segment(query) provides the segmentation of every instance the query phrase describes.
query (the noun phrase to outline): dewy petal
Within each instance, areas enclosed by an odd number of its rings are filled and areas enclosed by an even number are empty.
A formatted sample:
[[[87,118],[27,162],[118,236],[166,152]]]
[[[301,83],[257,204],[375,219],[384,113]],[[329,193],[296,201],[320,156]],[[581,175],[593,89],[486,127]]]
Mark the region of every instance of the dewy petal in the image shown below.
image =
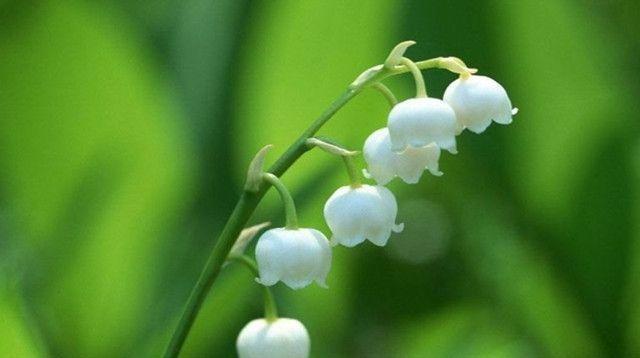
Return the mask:
[[[331,257],[331,250],[327,238],[316,230],[300,228],[301,229],[293,229],[277,228],[266,231],[260,238],[256,247],[256,258],[260,275],[259,282],[265,285],[273,285],[279,280],[293,289],[300,289],[315,281],[323,283],[330,269]]]
[[[332,231],[336,242],[348,247],[352,247],[367,239],[378,244],[384,244],[388,239],[394,225],[397,212],[397,206],[394,195],[386,188],[381,186],[363,185],[357,188],[346,186],[340,188],[328,199],[324,209],[325,220]]]
[[[328,288],[326,283],[326,279],[331,267],[332,257],[332,252],[330,244],[325,236],[320,231],[313,229],[308,229],[311,234],[315,237],[318,245],[321,249],[320,251],[321,253],[319,262],[314,273],[315,281],[318,285],[324,288]]]
[[[376,233],[372,233],[369,238],[369,239],[373,244],[377,246],[381,246],[381,247],[386,245],[389,239],[391,234],[391,230],[386,230],[388,231],[380,231]]]
[[[433,98],[413,98],[397,104],[390,112],[388,122],[388,126],[391,143],[391,147],[394,152],[402,152],[407,146],[416,147],[423,147],[434,142],[443,149],[445,149],[451,152],[455,152],[455,136],[458,129],[455,114],[452,108],[442,100]]]
[[[423,149],[427,158],[426,167],[432,175],[437,176],[442,176],[443,174],[439,169],[439,160],[441,152],[440,148],[434,144],[430,144]]]
[[[264,232],[262,236],[259,239],[256,248],[256,259],[259,269],[259,278],[255,278],[257,282],[266,286],[271,286],[275,284],[279,281],[282,274],[282,269],[280,260],[282,251],[280,240],[278,238],[278,231],[281,229],[272,229]]]
[[[395,233],[401,233],[404,229],[405,226],[404,223],[400,223],[398,224],[394,224],[392,228],[392,231]]]
[[[443,174],[438,170],[438,162],[440,155],[440,148],[434,143],[419,148],[407,147],[402,153],[396,153],[391,150],[391,144],[389,136],[389,132],[387,128],[381,128],[372,133],[365,142],[363,149],[363,154],[368,166],[369,170],[363,170],[365,176],[369,175],[374,178],[379,185],[385,185],[397,175],[405,182],[411,184],[417,183],[422,175],[426,167],[433,174],[438,176]]]
[[[257,319],[250,322],[242,329],[236,341],[236,345],[239,358],[260,358],[264,357],[283,358],[308,358],[310,351],[310,340],[309,335],[305,327],[297,320],[286,318],[279,318],[272,322],[262,319]]]
[[[368,172],[379,184],[383,185],[388,183],[395,177],[394,164],[396,157],[395,153],[392,151],[387,128],[382,128],[373,132],[365,141],[363,148],[363,155],[368,167]]]
[[[473,75],[467,78],[460,78],[452,82],[445,91],[444,100],[453,108],[460,126],[467,128],[473,132],[477,133],[481,133],[494,121],[501,124],[508,124],[512,122],[512,117],[515,113],[510,100],[504,88],[498,83],[489,77]]]

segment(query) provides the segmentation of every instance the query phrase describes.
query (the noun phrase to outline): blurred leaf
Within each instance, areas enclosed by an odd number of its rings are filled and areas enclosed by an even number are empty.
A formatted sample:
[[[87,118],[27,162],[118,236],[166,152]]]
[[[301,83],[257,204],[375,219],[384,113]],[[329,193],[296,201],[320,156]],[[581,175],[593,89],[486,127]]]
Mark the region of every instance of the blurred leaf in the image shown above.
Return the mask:
[[[190,190],[184,134],[154,72],[144,53],[135,49],[137,37],[103,6],[81,2],[43,1],[27,9],[19,21],[4,22],[0,42],[0,80],[3,84],[0,96],[0,134],[1,138],[0,165],[10,208],[17,215],[16,227],[32,247],[27,284],[28,303],[33,304],[39,323],[43,327],[54,355],[69,356],[103,356],[126,355],[146,333],[160,276],[155,275],[167,229],[174,225],[185,195]]]
[[[472,357],[476,358],[483,357],[491,358],[506,357],[536,357],[528,343],[514,333],[514,328],[504,324],[499,318],[492,315],[491,311],[486,308],[470,305],[459,305],[443,310],[407,327],[397,327],[398,331],[402,333],[391,352],[387,352],[385,356],[393,356],[410,358],[431,357]]]
[[[628,357],[640,356],[640,224],[640,187],[638,184],[640,181],[640,145],[636,144],[636,147],[631,159],[634,171],[632,177],[635,184],[630,194],[635,204],[632,214],[635,219],[633,239],[634,237],[633,245],[631,249],[632,254],[628,274],[626,275],[627,285],[623,303],[624,303],[623,312],[624,317],[628,317],[628,325],[626,333],[626,353]]]
[[[479,281],[487,287],[489,296],[500,304],[515,324],[522,327],[543,349],[547,357],[600,357],[602,352],[590,323],[567,289],[557,279],[548,262],[523,241],[524,237],[516,232],[504,216],[508,211],[487,197],[467,198],[462,215],[462,227],[464,236],[460,246],[468,261],[468,265]]]
[[[250,19],[250,10],[246,0],[191,0],[181,3],[178,7],[177,26],[170,39],[170,62],[175,70],[179,99],[189,121],[193,141],[197,144],[201,170],[200,187],[201,193],[197,196],[202,213],[209,221],[214,220],[219,227],[224,219],[221,214],[225,214],[231,209],[238,193],[232,189],[241,187],[244,174],[234,177],[230,165],[234,160],[236,140],[233,123],[235,117],[231,99],[238,70],[237,58],[239,49],[244,42],[244,35]],[[208,225],[207,229],[211,229],[212,225]]]
[[[587,167],[594,152],[600,150],[603,140],[625,127],[624,113],[618,105],[626,96],[618,66],[620,59],[607,37],[607,32],[601,30],[601,22],[577,3],[566,1],[541,2],[527,0],[515,2],[495,2],[497,14],[496,37],[501,46],[501,52],[510,55],[502,57],[502,64],[514,77],[504,81],[514,103],[520,110],[510,131],[509,147],[512,175],[523,200],[539,217],[559,225],[570,215],[571,203],[576,199],[576,185],[587,175]]]
[[[41,348],[41,343],[38,338],[34,335],[32,324],[27,321],[28,316],[24,311],[24,306],[20,301],[19,296],[12,292],[7,287],[0,287],[0,315],[3,319],[0,319],[0,356],[5,357],[22,357],[26,358],[33,357],[41,357],[45,356],[44,352]],[[4,286],[4,283],[0,283],[0,285]]]
[[[628,103],[632,102],[620,49],[615,46],[617,40],[596,12],[588,12],[583,5],[570,1],[539,2],[533,1],[499,2],[494,5],[500,16],[496,27],[510,31],[496,31],[497,40],[503,44],[501,53],[510,54],[501,61],[512,77],[506,84],[511,91],[511,97],[521,110],[516,117],[508,147],[510,175],[514,177],[514,187],[528,213],[535,216],[547,234],[541,234],[575,287],[578,300],[589,311],[599,335],[611,355],[619,355],[621,330],[619,302],[629,243],[630,205],[626,191],[630,184],[625,161],[625,139],[629,131],[637,130],[637,125],[629,123]]]

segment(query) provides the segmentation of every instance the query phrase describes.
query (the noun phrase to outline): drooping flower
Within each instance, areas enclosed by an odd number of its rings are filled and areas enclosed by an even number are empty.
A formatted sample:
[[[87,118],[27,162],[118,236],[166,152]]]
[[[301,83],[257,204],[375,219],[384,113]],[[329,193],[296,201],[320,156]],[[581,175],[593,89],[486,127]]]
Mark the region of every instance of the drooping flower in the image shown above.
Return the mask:
[[[265,319],[256,319],[248,323],[241,331],[236,342],[237,351],[240,358],[262,358],[266,357],[275,358],[308,358],[310,351],[310,340],[308,332],[302,323],[294,319],[286,318],[279,318],[273,321],[269,321]]]
[[[388,118],[388,127],[392,151],[397,152],[402,152],[408,147],[420,148],[433,143],[453,154],[457,153],[455,136],[457,131],[455,114],[452,108],[442,100],[433,98],[412,98],[399,103],[393,107]]]
[[[344,186],[336,190],[327,201],[324,208],[325,219],[333,234],[332,243],[341,244],[348,247],[353,247],[367,239],[376,245],[385,246],[392,232],[401,232],[404,225],[395,223],[397,212],[397,204],[394,195],[386,188],[381,186],[362,185],[358,187]]]
[[[368,167],[365,176],[373,178],[380,185],[385,185],[397,176],[407,183],[414,184],[418,182],[426,167],[433,175],[438,176],[443,175],[439,168],[440,148],[434,143],[421,147],[416,148],[412,147],[407,147],[405,151],[401,153],[392,152],[388,128],[382,128],[375,131],[366,139],[363,149],[363,155]]]
[[[492,120],[500,124],[510,124],[512,121],[512,117],[518,110],[513,108],[510,100],[504,88],[497,82],[489,77],[476,75],[471,75],[467,77],[462,77],[452,82],[447,88],[444,94],[444,101],[448,103],[453,109],[456,115],[459,127],[462,129],[467,128],[475,133],[481,133],[491,124]]]
[[[256,259],[260,276],[257,281],[266,286],[271,286],[281,281],[292,289],[301,289],[314,281],[322,287],[327,287],[325,281],[331,266],[331,260],[332,254],[330,245],[326,237],[318,230],[307,228],[290,229],[286,228],[275,228],[267,231],[259,238],[256,248]]]

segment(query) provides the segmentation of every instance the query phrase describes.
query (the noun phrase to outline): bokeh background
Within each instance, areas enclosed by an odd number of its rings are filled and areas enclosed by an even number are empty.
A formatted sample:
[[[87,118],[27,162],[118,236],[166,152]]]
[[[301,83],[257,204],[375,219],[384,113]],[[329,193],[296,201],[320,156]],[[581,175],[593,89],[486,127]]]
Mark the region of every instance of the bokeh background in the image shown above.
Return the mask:
[[[240,191],[248,161],[263,144],[274,143],[272,162],[360,71],[381,62],[396,43],[410,38],[419,42],[407,54],[415,60],[454,54],[504,84],[520,112],[511,126],[492,125],[482,136],[466,132],[459,137],[460,154],[441,158],[442,177],[425,176],[419,185],[390,184],[399,201],[399,218],[408,228],[382,249],[367,243],[352,249],[337,248],[327,291],[313,286],[297,292],[278,286],[276,292],[282,315],[302,320],[312,336],[312,357],[639,357],[640,349],[640,134],[638,122],[640,2],[569,0],[539,1],[352,1],[140,0],[84,1],[1,0],[0,5],[0,357],[159,357],[212,246]],[[235,357],[235,336],[244,324],[262,314],[261,291],[246,269],[229,266],[216,283],[184,348],[184,357]],[[282,178],[295,194],[302,224],[329,232],[322,218],[323,202],[347,178],[339,161],[317,150],[306,155]],[[388,106],[378,92],[362,92],[320,132],[358,150],[370,132],[385,125]],[[283,224],[282,206],[272,191],[250,221]],[[439,97],[454,75],[438,70],[425,72],[430,95]],[[414,93],[410,75],[387,81],[401,99]]]

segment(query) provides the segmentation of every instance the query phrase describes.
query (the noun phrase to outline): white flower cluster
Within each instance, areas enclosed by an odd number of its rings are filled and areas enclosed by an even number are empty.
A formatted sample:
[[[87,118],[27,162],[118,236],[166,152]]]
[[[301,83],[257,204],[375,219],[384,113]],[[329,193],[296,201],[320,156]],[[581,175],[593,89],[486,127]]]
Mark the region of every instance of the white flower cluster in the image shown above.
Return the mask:
[[[407,183],[414,184],[418,182],[425,168],[434,175],[443,175],[438,169],[438,163],[441,148],[453,154],[457,153],[456,138],[465,128],[475,133],[481,133],[494,121],[501,124],[508,124],[512,122],[512,115],[516,113],[504,88],[490,77],[475,75],[462,76],[447,87],[443,100],[432,98],[414,98],[406,100],[394,106],[389,115],[387,128],[380,129],[371,134],[365,142],[363,153],[368,166],[368,174],[382,186],[397,176]]]
[[[515,113],[504,87],[488,77],[465,73],[447,87],[443,100],[425,97],[412,98],[396,104],[389,113],[387,127],[376,130],[365,140],[363,153],[367,166],[365,176],[376,181],[378,185],[366,185],[355,181],[350,185],[338,188],[327,201],[324,207],[324,217],[333,235],[332,244],[353,247],[367,240],[378,246],[385,246],[392,232],[401,232],[404,224],[396,224],[397,202],[392,192],[384,186],[397,176],[407,183],[417,183],[425,170],[436,176],[442,175],[438,163],[442,149],[453,154],[457,153],[456,136],[466,129],[480,134],[494,121],[501,124],[510,124]],[[314,281],[324,288],[327,274],[330,270],[332,253],[329,241],[320,231],[308,228],[287,227],[268,230],[259,238],[256,249],[256,256],[260,278],[256,280],[267,287],[281,281],[292,289],[301,289]],[[309,355],[309,336],[301,322],[289,319],[278,319],[271,321],[261,319],[250,322],[241,332],[237,342],[238,351],[241,358],[263,357],[303,358]]]

